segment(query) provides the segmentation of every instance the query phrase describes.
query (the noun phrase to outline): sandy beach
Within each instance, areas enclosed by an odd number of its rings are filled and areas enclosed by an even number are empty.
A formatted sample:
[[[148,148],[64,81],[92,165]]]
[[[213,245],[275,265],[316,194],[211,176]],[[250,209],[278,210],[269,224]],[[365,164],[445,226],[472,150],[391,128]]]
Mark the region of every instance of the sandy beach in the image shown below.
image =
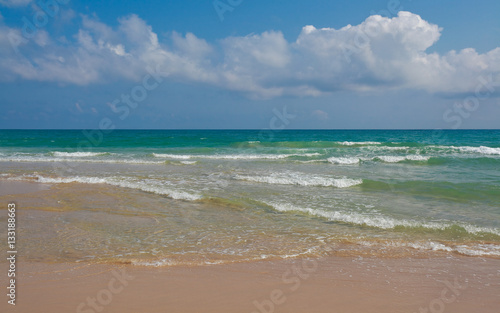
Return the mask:
[[[275,262],[271,261],[194,267],[171,267],[155,268],[124,265],[19,263],[18,298],[16,307],[8,306],[4,300],[0,306],[2,312],[118,312],[122,313],[133,312],[250,312],[465,312],[496,312],[500,298],[500,260],[446,256],[427,259],[399,258],[395,259],[365,258],[345,258],[339,257],[316,260],[299,259]],[[1,270],[5,273],[5,262]]]

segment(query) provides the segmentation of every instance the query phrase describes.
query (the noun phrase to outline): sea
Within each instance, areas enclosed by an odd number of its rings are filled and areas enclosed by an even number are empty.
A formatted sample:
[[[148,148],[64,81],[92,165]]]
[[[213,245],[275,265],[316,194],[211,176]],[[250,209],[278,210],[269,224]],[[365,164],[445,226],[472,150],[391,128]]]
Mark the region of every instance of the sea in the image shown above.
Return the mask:
[[[500,258],[500,130],[263,130],[34,130],[0,130],[0,181],[35,182],[48,187],[35,193],[8,196],[24,214],[19,217],[19,240],[25,260],[52,262],[118,262],[154,266],[194,265],[332,255],[396,257],[410,255],[427,257],[449,255]]]

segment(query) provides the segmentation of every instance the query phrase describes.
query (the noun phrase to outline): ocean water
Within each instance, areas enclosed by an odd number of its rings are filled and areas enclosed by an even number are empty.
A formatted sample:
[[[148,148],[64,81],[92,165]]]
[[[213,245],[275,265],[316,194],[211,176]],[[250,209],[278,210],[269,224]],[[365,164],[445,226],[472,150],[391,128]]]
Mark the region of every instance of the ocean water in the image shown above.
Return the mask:
[[[115,130],[108,134],[73,130],[0,130],[0,180],[36,181],[53,186],[25,207],[50,212],[49,218],[34,214],[23,230],[27,258],[34,260],[120,262],[130,262],[147,265],[200,264],[327,254],[379,254],[392,255],[422,253],[433,255],[444,253],[486,257],[500,257],[500,130],[415,131],[397,130],[287,130],[279,131],[239,130]]]

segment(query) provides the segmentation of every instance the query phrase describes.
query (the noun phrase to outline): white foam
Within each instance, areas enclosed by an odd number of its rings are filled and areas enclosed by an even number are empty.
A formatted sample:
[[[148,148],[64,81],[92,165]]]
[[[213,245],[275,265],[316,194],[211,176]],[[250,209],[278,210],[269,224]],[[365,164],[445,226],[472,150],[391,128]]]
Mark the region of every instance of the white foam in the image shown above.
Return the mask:
[[[162,158],[181,159],[189,159],[195,156],[191,155],[185,155],[167,154],[161,154],[153,153],[154,158],[155,157]]]
[[[291,154],[244,154],[212,155],[193,155],[163,154],[153,153],[153,156],[159,158],[185,159],[190,159],[194,158],[201,159],[218,159],[241,160],[245,160],[268,159],[283,159],[294,156],[310,157],[315,156],[322,155],[319,153],[309,153],[297,154],[299,153]]]
[[[188,165],[196,164],[198,162],[196,161],[180,161],[181,164]]]
[[[406,146],[396,147],[391,147],[385,146],[387,147],[377,147],[381,150],[385,149],[388,150],[407,150],[411,148]]]
[[[500,148],[493,148],[485,146],[475,147],[463,146],[465,147],[453,147],[457,149],[458,149],[462,152],[468,152],[477,153],[485,155],[500,155]]]
[[[53,152],[53,155],[57,157],[91,157],[105,155],[108,153],[104,152],[99,153],[97,152],[62,152],[57,151]]]
[[[471,247],[466,245],[461,245],[456,247],[456,251],[461,254],[465,255],[474,256],[500,256],[500,247],[499,245],[487,244],[479,244]]]
[[[407,160],[406,159],[406,157],[402,156],[378,156],[373,159],[378,159],[384,162],[389,163],[396,163]]]
[[[356,145],[379,145],[382,143],[380,142],[367,141],[365,142],[355,142],[346,141],[342,142],[338,142],[338,144],[343,145],[349,146]]]
[[[259,176],[241,175],[235,175],[234,178],[240,180],[244,180],[254,182],[273,184],[292,185],[309,186],[330,187],[345,188],[361,184],[364,182],[360,179],[336,178],[310,175],[299,173],[270,173],[272,174]]]
[[[303,208],[286,203],[266,202],[269,205],[278,211],[283,212],[293,212],[293,211],[306,213],[310,215],[326,218],[331,221],[349,223],[351,224],[362,225],[385,229],[391,229],[401,224],[393,219],[379,216],[371,216],[353,212],[349,213],[334,211],[326,211],[321,209]]]
[[[432,241],[428,241],[406,242],[396,242],[392,241],[384,244],[387,246],[394,247],[409,247],[414,249],[423,250],[454,252],[464,255],[473,256],[500,256],[500,245],[488,244],[464,245],[448,245],[441,243]]]
[[[327,159],[328,161],[329,162],[333,164],[339,164],[346,165],[359,164],[360,160],[359,158],[355,157],[331,157]]]
[[[393,229],[396,227],[421,227],[436,230],[443,230],[457,224],[453,224],[448,222],[422,222],[411,220],[400,219],[400,220],[385,216],[377,215],[371,215],[354,212],[350,212],[328,211],[320,209],[306,208],[299,207],[288,203],[270,202],[264,202],[276,210],[283,212],[294,211],[306,213],[310,215],[321,217],[336,222],[341,222],[384,229]],[[473,234],[484,233],[490,233],[500,236],[500,230],[495,228],[480,227],[466,224],[459,224],[462,227],[468,232]]]
[[[414,155],[408,155],[404,156],[378,156],[373,158],[373,159],[377,159],[387,163],[396,163],[404,161],[428,161],[430,158],[430,156]]]
[[[202,199],[202,196],[198,194],[190,193],[183,191],[173,190],[169,188],[165,188],[159,181],[155,185],[152,180],[144,181],[136,181],[121,177],[108,177],[104,178],[96,177],[86,177],[78,176],[62,178],[60,177],[57,178],[45,177],[39,175],[31,176],[37,178],[40,183],[52,183],[57,184],[78,182],[76,183],[95,184],[106,184],[115,186],[140,190],[157,194],[169,196],[174,199],[183,200],[188,200],[193,201]],[[14,180],[25,180],[29,177],[27,176],[22,177],[12,178]]]
[[[24,157],[11,157],[1,158],[0,161],[17,162],[59,162],[64,164],[67,163],[97,163],[120,164],[164,164],[164,161],[151,161],[139,159],[87,159],[71,158],[51,157],[29,156]]]
[[[429,242],[418,242],[408,243],[392,244],[392,246],[399,246],[397,247],[404,246],[411,247],[411,248],[423,250],[444,251],[450,252],[453,251],[453,248],[445,245],[441,243],[437,243],[432,241],[427,241]]]

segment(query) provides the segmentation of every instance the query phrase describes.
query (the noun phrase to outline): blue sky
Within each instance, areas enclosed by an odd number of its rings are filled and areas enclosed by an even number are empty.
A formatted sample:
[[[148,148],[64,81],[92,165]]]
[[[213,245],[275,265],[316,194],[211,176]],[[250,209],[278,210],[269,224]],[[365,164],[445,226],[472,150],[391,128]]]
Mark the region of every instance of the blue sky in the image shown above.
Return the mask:
[[[277,111],[293,116],[286,128],[362,129],[367,128],[500,128],[500,1],[429,1],[425,0],[355,1],[232,0],[200,1],[112,1],[102,2],[62,0],[54,1],[0,0],[0,128],[97,128],[105,121],[118,128],[268,128]]]

